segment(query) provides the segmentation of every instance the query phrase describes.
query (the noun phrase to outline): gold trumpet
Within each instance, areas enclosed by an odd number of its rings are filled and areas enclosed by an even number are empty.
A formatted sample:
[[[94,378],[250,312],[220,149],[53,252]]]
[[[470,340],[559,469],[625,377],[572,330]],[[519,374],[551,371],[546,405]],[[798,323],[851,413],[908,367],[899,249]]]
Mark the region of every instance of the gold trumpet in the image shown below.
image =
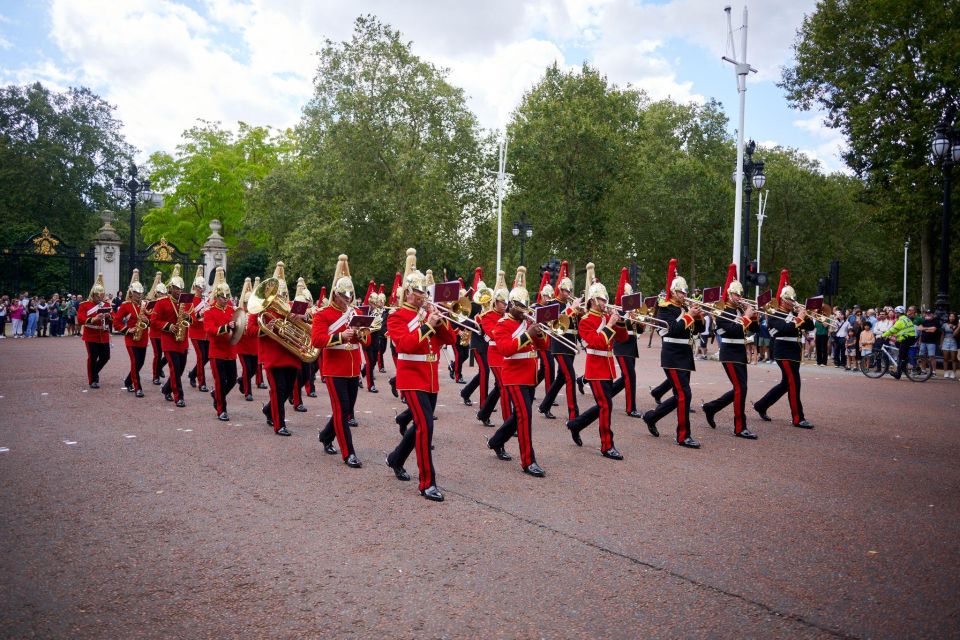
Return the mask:
[[[669,324],[665,321],[649,315],[642,313],[641,309],[633,309],[625,313],[620,305],[606,304],[605,311],[610,312],[615,311],[625,319],[632,321],[657,330],[669,330]]]
[[[291,314],[289,306],[278,297],[279,280],[275,278],[267,278],[261,282],[248,299],[247,312],[258,314],[258,325],[265,334],[304,362],[315,362],[319,356],[319,349],[313,346],[311,340],[311,327]],[[276,317],[272,328],[264,319],[264,311],[269,311]]]
[[[468,298],[462,297],[456,301],[448,304],[444,303],[439,304],[428,302],[428,304],[447,320],[459,327],[480,335],[481,331],[479,325],[472,319],[461,312],[465,307],[469,312],[470,302]],[[466,307],[462,306],[466,303]]]
[[[547,334],[560,343],[575,352],[581,351],[576,344],[564,336],[560,330],[546,324],[537,322],[535,316],[527,312],[524,312],[524,318],[536,326],[543,332]],[[564,317],[562,314],[560,317]]]

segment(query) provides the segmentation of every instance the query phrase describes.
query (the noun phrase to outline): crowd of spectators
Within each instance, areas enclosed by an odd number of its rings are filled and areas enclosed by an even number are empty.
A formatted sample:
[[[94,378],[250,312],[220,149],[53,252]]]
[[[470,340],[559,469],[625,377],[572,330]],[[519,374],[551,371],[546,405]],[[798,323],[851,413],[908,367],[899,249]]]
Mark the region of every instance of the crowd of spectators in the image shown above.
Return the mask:
[[[37,296],[25,291],[16,296],[4,295],[0,298],[0,339],[12,338],[21,339],[48,337],[79,336],[81,331],[76,321],[78,307],[85,298],[83,294],[54,293],[49,296]],[[111,300],[115,311],[122,302],[121,291]]]

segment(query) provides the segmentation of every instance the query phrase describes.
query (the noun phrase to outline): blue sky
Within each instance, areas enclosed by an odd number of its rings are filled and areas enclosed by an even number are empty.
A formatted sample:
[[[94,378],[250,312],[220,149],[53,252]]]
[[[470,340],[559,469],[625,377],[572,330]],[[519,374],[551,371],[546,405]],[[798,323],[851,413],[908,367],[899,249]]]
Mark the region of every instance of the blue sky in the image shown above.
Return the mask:
[[[0,5],[0,82],[5,84],[39,81],[54,88],[86,85],[116,106],[128,139],[144,153],[175,148],[181,133],[199,119],[285,127],[294,124],[311,92],[317,52],[325,39],[349,39],[355,16],[370,12],[401,31],[421,57],[450,69],[450,81],[464,88],[483,127],[501,128],[522,96],[553,62],[574,68],[587,59],[614,82],[642,87],[655,99],[669,96],[678,101],[717,99],[723,104],[733,130],[737,121],[738,98],[732,66],[719,59],[725,52],[727,25],[722,2],[715,0],[493,0],[486,2],[407,0],[285,0],[194,0],[186,3],[169,0],[1,0]],[[819,114],[791,110],[777,85],[780,66],[790,63],[790,46],[806,12],[813,10],[815,0],[765,0],[750,4],[748,61],[760,71],[748,79],[745,133],[763,145],[777,144],[798,148],[821,162],[825,171],[841,170],[841,137],[821,126]],[[744,4],[732,4],[735,28],[740,24]]]

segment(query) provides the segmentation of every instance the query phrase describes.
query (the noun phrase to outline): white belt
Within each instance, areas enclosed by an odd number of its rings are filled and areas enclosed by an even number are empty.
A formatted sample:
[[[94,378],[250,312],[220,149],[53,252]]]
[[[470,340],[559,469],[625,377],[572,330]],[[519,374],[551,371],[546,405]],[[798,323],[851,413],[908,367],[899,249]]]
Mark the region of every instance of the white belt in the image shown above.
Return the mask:
[[[803,338],[799,336],[791,336],[789,337],[777,337],[774,339],[781,341],[803,343]]]
[[[538,357],[538,353],[535,351],[529,351],[527,352],[522,352],[514,354],[510,356],[505,356],[504,359],[515,360],[534,358]]]
[[[359,349],[359,345],[352,343],[348,343],[346,344],[342,344],[331,346],[325,347],[326,350],[352,350]]]
[[[488,344],[492,346],[496,346],[496,342],[493,340],[489,340],[488,338]]]
[[[604,351],[587,348],[586,351],[587,354],[602,357],[612,357],[612,351]]]
[[[726,344],[746,344],[748,340],[744,339],[721,338],[721,343]]]
[[[636,335],[634,331],[632,331],[628,330],[627,333],[628,336],[632,336]]]
[[[435,362],[437,358],[436,354],[414,354],[398,353],[398,359],[401,360],[419,362]]]
[[[690,344],[692,339],[687,339],[668,337],[664,336],[662,339],[663,342],[673,343],[680,344]]]

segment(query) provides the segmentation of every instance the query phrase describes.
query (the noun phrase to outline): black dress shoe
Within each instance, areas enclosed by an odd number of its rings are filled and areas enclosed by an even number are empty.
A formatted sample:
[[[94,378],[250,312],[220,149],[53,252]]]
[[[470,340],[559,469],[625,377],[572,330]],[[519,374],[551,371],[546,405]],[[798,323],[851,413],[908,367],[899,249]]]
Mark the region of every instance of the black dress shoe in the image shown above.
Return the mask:
[[[230,420],[229,415],[225,412],[223,412],[218,415],[218,420],[226,422]]]
[[[449,365],[448,366],[448,371],[450,379],[454,379],[454,370],[452,364],[451,364]]]
[[[566,426],[570,432],[571,438],[578,447],[582,447],[582,440],[579,434],[572,425],[572,421],[567,421]]]
[[[610,459],[617,460],[623,460],[623,456],[614,446],[609,449],[601,452],[602,456]]]
[[[161,385],[161,382],[159,378],[155,378],[152,382],[153,384],[158,386]]]
[[[172,394],[169,393],[164,395],[164,399],[169,402],[173,402],[173,398]]]
[[[144,397],[144,393],[142,390],[138,390],[135,392],[135,396],[139,398],[140,398]]]
[[[461,396],[464,406],[472,406],[473,404],[472,400],[468,397]]]
[[[124,385],[124,390],[128,392],[129,393],[134,392],[134,390],[133,386],[129,385]]]
[[[397,479],[401,481],[410,481],[410,476],[407,472],[403,467],[398,465],[396,466],[390,464],[388,458],[385,461],[388,467],[392,469]]]
[[[185,402],[182,398],[178,400],[177,400],[175,404],[176,406],[181,408],[184,407],[185,407]]]
[[[553,407],[558,407],[559,405],[559,403],[555,401],[551,403],[552,408]]]
[[[420,492],[421,495],[429,500],[438,502],[442,502],[444,499],[443,495],[435,485],[433,485]]]
[[[279,430],[275,431],[276,435],[285,436],[289,436],[293,434],[288,430],[286,426],[282,426]]]
[[[545,477],[545,472],[535,461],[527,467],[523,469],[524,472],[532,476],[537,477]]]
[[[630,417],[635,418],[642,418],[642,413],[641,415],[638,411],[634,410],[634,411],[627,412],[626,416]]]
[[[348,467],[355,468],[361,468],[362,464],[355,454],[351,454],[344,462]]]
[[[700,449],[700,443],[691,437],[688,437],[681,442],[677,443],[683,447],[695,449]]]
[[[483,418],[479,412],[476,415],[477,418],[484,426],[491,427],[493,426],[489,418]]]
[[[395,396],[393,397],[399,397],[399,395],[396,386],[396,378],[390,378],[389,381],[388,380],[391,389],[391,393]]]
[[[385,369],[383,368],[379,368],[378,371],[380,373],[386,373]]]
[[[704,405],[700,405],[704,412],[704,415],[709,426],[715,429],[716,427],[715,418],[714,420],[715,413],[706,409]]]
[[[247,394],[244,398],[247,402],[253,401],[253,397],[252,394]]]
[[[748,439],[756,440],[758,436],[747,429],[745,427],[741,432],[737,433],[735,431],[734,435],[741,438]]]
[[[96,389],[100,388],[99,382],[95,382],[97,381],[90,383],[90,388]]]
[[[199,391],[202,392],[208,392],[209,390],[209,389],[206,385],[202,385],[199,387]]]
[[[556,419],[556,416],[548,409],[545,411],[539,408],[538,407],[538,412],[542,414],[545,419]]]
[[[368,388],[368,392],[373,393],[378,393],[378,390],[376,386],[374,385],[372,385]]]
[[[306,412],[309,410],[303,404],[299,404],[294,407],[294,411],[299,412]]]
[[[766,412],[760,410],[753,404],[752,406],[759,416],[763,421],[769,421],[773,420],[766,414]]]
[[[352,428],[354,428],[358,426],[358,424],[355,418],[352,417],[347,420],[347,425]]]
[[[585,391],[584,390],[584,382],[582,376],[578,376],[577,378],[576,376],[576,383],[578,390],[581,395],[584,395]]]
[[[317,397],[317,393],[315,391],[311,391],[308,393],[308,397],[315,398]]]
[[[461,377],[455,380],[456,385],[457,384],[462,384],[460,385],[466,384],[465,380]]]
[[[499,460],[507,461],[512,460],[512,456],[506,452],[504,446],[496,447],[490,447],[494,452]]]
[[[196,376],[194,375],[188,375],[189,382],[190,386],[195,388],[197,386],[196,383]]]
[[[794,425],[795,427],[807,429],[813,429],[814,425],[804,419],[805,420],[802,420],[798,423]]]
[[[268,426],[274,426],[274,424],[271,417],[269,412],[267,411],[265,406],[263,406],[261,410],[262,414],[265,416]]]
[[[258,389],[267,389],[268,387],[268,385],[264,383],[258,383],[257,386]]]
[[[659,437],[660,435],[655,423],[649,411],[642,415],[643,420],[647,426],[649,432],[655,437]]]
[[[332,455],[336,455],[338,452],[334,447],[332,443],[323,443],[323,450],[325,454]]]

